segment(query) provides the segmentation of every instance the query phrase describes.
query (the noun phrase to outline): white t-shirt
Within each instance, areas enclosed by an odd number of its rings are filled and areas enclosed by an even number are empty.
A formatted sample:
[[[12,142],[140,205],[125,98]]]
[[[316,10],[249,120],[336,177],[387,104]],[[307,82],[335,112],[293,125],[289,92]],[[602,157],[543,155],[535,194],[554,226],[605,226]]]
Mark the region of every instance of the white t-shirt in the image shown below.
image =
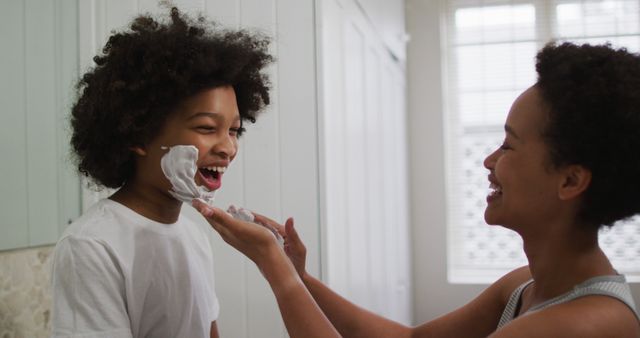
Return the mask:
[[[181,214],[175,224],[164,224],[153,221],[112,200],[104,199],[95,204],[80,218],[68,227],[56,246],[53,261],[52,289],[53,295],[52,337],[114,338],[125,337],[147,338],[186,337],[190,338],[209,337],[211,324],[218,317],[219,305],[214,289],[214,277],[212,251],[204,229]]]

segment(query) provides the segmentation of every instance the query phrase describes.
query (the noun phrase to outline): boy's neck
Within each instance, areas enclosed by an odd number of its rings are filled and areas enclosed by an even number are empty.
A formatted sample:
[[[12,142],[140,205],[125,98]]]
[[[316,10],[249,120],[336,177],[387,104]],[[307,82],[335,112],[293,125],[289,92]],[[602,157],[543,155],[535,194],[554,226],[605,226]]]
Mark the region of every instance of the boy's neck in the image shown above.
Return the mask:
[[[171,224],[176,222],[180,213],[182,202],[175,199],[169,195],[157,192],[151,186],[148,190],[139,185],[131,184],[126,184],[108,198],[124,205],[140,215],[160,223]]]

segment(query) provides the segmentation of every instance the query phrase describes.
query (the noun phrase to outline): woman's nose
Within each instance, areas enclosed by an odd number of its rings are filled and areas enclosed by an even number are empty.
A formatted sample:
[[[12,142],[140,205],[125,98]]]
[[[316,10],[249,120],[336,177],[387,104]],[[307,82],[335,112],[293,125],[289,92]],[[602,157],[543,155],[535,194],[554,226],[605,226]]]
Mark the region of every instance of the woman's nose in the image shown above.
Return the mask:
[[[484,167],[489,170],[492,170],[495,164],[497,157],[497,155],[500,149],[499,148],[495,150],[486,157],[483,162]]]

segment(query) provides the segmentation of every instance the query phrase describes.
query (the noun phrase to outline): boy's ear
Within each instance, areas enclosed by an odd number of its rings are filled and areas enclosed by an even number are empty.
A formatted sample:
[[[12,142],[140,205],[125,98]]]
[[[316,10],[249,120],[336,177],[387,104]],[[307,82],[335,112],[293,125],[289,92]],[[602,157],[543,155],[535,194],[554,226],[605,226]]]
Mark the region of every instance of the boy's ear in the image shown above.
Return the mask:
[[[143,146],[135,146],[133,147],[128,148],[135,153],[140,156],[145,156],[148,154]]]
[[[558,190],[558,195],[561,200],[569,200],[578,196],[587,190],[591,182],[592,174],[590,170],[580,165],[570,165],[562,170],[564,174]]]

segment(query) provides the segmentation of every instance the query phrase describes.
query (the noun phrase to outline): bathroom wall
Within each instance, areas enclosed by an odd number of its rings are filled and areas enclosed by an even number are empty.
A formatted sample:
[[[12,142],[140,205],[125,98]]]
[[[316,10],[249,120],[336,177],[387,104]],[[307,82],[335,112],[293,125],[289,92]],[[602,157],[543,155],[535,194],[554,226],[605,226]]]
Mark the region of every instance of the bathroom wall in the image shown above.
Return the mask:
[[[50,318],[51,296],[49,290],[51,255],[53,249],[52,245],[34,248],[0,252],[0,302],[0,338],[33,338],[48,337],[50,326]]]

